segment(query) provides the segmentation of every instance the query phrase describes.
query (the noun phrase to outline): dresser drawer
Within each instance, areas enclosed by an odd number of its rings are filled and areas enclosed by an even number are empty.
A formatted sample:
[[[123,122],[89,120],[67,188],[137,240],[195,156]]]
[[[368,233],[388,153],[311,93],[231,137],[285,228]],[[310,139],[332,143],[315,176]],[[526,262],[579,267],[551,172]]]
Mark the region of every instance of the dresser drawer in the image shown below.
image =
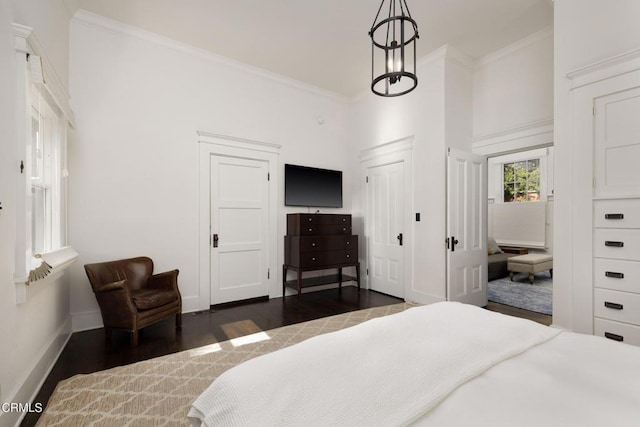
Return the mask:
[[[640,325],[640,294],[635,294],[605,289],[594,289],[594,315],[600,318],[618,321],[631,324]]]
[[[335,251],[317,252],[301,253],[297,267],[306,268],[311,268],[316,267],[320,268],[324,266],[336,266],[352,264],[356,263],[358,260],[358,255],[357,250],[351,250],[347,251]]]
[[[640,260],[640,230],[632,229],[601,229],[594,229],[594,240],[593,251],[595,257],[604,258],[609,258],[625,260]]]
[[[346,250],[352,249],[357,251],[358,247],[358,236],[352,235],[347,235],[343,236],[338,235],[334,236],[295,236],[291,238],[294,242],[292,247],[294,251],[296,247],[302,252],[321,251]]]
[[[640,293],[640,262],[619,260],[602,258],[594,258],[594,287],[636,293]]]
[[[351,227],[346,225],[336,224],[318,224],[314,225],[310,225],[300,228],[297,235],[303,236],[326,235],[351,235]]]
[[[594,221],[595,227],[606,228],[640,228],[640,199],[621,199],[617,200],[600,200],[594,201]]]
[[[616,341],[624,342],[625,343],[640,346],[640,327],[609,320],[596,318],[594,322],[594,335],[601,336]]]
[[[333,234],[351,234],[351,215],[317,214],[287,214],[287,235]]]

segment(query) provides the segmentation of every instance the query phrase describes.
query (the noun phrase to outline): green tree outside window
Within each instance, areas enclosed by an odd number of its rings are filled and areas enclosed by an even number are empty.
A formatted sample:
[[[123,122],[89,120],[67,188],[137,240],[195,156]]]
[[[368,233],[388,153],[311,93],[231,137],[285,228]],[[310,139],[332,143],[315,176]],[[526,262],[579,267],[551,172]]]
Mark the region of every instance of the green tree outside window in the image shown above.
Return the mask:
[[[515,202],[540,201],[540,159],[531,159],[529,160],[507,163],[503,165],[504,202]]]

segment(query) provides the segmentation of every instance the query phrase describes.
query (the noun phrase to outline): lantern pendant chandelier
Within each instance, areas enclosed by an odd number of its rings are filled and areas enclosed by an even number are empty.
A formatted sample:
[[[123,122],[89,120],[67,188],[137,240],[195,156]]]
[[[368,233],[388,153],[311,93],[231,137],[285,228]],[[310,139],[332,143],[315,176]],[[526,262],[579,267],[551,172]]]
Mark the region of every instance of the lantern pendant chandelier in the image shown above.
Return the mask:
[[[383,0],[369,32],[372,42],[372,78],[371,89],[375,94],[386,97],[400,96],[410,92],[416,88],[418,81],[416,73],[416,40],[419,38],[417,24],[412,18],[405,0]]]

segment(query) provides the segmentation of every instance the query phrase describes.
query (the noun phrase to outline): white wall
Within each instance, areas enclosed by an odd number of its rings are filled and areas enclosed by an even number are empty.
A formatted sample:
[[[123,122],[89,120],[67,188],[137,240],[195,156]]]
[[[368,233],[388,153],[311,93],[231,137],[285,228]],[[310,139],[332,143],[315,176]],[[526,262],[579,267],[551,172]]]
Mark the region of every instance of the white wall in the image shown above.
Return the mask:
[[[26,403],[32,399],[70,333],[69,310],[69,295],[66,277],[44,283],[36,282],[28,288],[27,302],[16,306],[15,287],[13,281],[16,234],[16,191],[19,161],[15,144],[16,126],[16,61],[12,22],[18,23],[32,27],[44,46],[51,61],[56,67],[59,75],[66,84],[66,64],[68,52],[68,17],[62,0],[20,1],[0,0],[0,200],[2,207],[0,216],[0,314],[0,402]],[[22,415],[17,413],[0,414],[0,426],[14,425]]]
[[[291,163],[342,170],[345,188],[350,188],[353,176],[349,160],[344,119],[347,103],[340,98],[215,57],[209,54],[85,12],[71,23],[71,61],[70,90],[76,115],[77,128],[71,137],[69,167],[71,177],[79,177],[70,184],[70,241],[81,257],[71,271],[71,306],[75,330],[101,326],[99,311],[82,265],[86,263],[143,255],[153,258],[158,272],[178,267],[184,312],[199,309],[198,215],[199,211],[198,130],[280,144],[280,164]],[[286,212],[299,212],[300,208],[283,208],[283,182],[280,182],[279,243],[284,234]],[[343,211],[351,212],[351,200],[346,190]],[[280,277],[270,295],[281,295]],[[278,265],[283,263],[283,251],[278,252]],[[325,119],[323,124],[318,124],[318,117]]]
[[[554,60],[555,162],[555,214],[554,257],[554,297],[553,317],[554,324],[567,329],[580,329],[579,325],[589,324],[592,309],[589,305],[591,300],[592,284],[574,280],[574,270],[581,268],[572,263],[578,252],[584,250],[585,242],[590,245],[591,230],[574,230],[573,225],[582,213],[573,209],[576,204],[584,204],[583,193],[578,194],[576,182],[582,179],[574,174],[576,154],[580,150],[592,150],[591,141],[571,140],[571,105],[570,83],[567,73],[591,64],[632,50],[640,48],[640,27],[636,24],[640,13],[640,2],[633,0],[619,0],[614,2],[603,0],[554,0]]]
[[[412,257],[404,262],[412,262],[413,272],[405,289],[405,299],[426,303],[444,300],[446,296],[446,253],[444,244],[446,232],[446,147],[451,146],[471,150],[471,70],[465,66],[464,59],[449,46],[445,46],[418,62],[418,87],[410,94],[396,98],[382,98],[369,93],[361,95],[350,109],[348,123],[350,131],[352,169],[360,168],[359,154],[364,150],[407,137],[413,136],[413,211],[407,213],[413,226],[411,230],[403,230],[412,242]],[[362,218],[366,203],[364,182],[356,182],[353,188],[353,214]],[[421,221],[416,223],[414,219],[417,212],[421,213]],[[364,230],[360,229],[358,233],[362,236]]]
[[[473,76],[473,129],[474,151],[480,154],[489,155],[553,143],[553,32],[549,27],[480,59]]]

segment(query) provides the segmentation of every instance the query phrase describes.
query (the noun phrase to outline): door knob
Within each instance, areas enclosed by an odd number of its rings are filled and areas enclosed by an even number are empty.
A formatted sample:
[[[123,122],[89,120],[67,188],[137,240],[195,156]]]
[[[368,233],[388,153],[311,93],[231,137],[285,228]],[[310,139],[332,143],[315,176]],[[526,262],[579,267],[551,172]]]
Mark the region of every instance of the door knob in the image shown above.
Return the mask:
[[[213,234],[213,247],[215,248],[219,247],[218,246],[219,237],[218,234]]]
[[[397,236],[398,242],[399,240],[399,245],[402,246],[403,244],[403,234],[401,233]]]

